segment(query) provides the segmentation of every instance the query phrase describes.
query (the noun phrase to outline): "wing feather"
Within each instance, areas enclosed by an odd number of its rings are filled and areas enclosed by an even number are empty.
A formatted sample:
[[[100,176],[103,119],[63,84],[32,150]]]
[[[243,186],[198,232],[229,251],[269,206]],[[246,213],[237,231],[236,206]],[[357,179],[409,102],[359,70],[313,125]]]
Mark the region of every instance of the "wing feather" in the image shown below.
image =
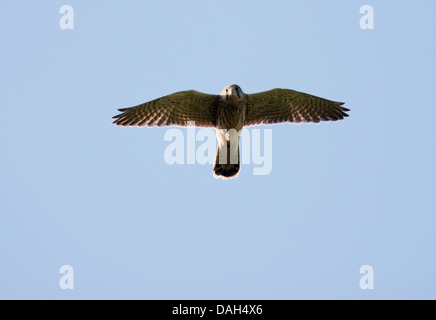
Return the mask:
[[[349,116],[346,112],[351,110],[343,107],[344,103],[333,101],[296,91],[285,89],[274,89],[269,91],[248,95],[248,100],[247,111],[245,121],[245,126],[265,124],[273,124],[287,122],[292,122],[296,123],[305,122],[311,122],[318,123],[321,121],[334,121],[341,120]]]
[[[193,121],[197,127],[214,127],[216,123],[216,115],[218,103],[218,96],[206,94],[195,91],[183,91],[166,96],[131,108],[118,109],[122,113],[112,118],[115,119],[114,124],[121,126],[169,126],[173,125],[182,126],[187,126],[188,122]]]

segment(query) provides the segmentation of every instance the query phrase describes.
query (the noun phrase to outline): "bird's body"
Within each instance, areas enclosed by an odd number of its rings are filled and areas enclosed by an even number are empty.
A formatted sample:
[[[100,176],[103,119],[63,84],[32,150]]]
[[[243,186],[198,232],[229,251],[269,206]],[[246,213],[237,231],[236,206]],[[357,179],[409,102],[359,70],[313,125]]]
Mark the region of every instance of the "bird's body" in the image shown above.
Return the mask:
[[[336,121],[348,116],[345,112],[350,110],[342,107],[343,103],[328,100],[296,91],[284,89],[274,89],[269,91],[247,95],[236,85],[228,85],[218,96],[206,94],[195,91],[188,91],[180,92],[148,102],[132,108],[120,109],[122,113],[114,118],[114,123],[123,126],[186,126],[193,121],[197,127],[211,127],[217,129],[218,149],[216,161],[214,168],[214,176],[226,179],[236,177],[240,170],[239,147],[239,139],[241,131],[244,126],[290,122],[300,123],[305,122]]]
[[[240,169],[239,148],[239,139],[241,131],[245,122],[245,118],[247,106],[247,97],[238,86],[233,85],[225,88],[219,96],[217,111],[217,119],[216,124],[217,132],[218,148],[217,155],[214,167],[214,175],[217,177],[221,176],[224,178],[236,177]]]

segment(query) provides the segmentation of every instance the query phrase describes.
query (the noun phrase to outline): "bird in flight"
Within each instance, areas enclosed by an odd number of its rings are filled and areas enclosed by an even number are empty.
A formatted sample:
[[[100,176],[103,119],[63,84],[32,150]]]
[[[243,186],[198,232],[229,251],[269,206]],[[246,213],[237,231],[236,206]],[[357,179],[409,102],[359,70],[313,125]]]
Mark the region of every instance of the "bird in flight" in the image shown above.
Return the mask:
[[[187,126],[194,121],[196,127],[208,127],[217,129],[218,149],[215,164],[213,169],[215,177],[226,179],[235,178],[240,170],[239,143],[240,134],[243,127],[265,124],[312,122],[317,123],[324,121],[334,121],[341,120],[349,116],[346,112],[351,110],[343,107],[344,103],[332,101],[297,91],[285,89],[273,89],[268,91],[252,94],[245,94],[238,85],[229,85],[218,95],[207,94],[196,91],[184,91],[165,96],[157,99],[131,108],[118,109],[122,113],[114,117],[114,124],[121,126],[159,126]]]

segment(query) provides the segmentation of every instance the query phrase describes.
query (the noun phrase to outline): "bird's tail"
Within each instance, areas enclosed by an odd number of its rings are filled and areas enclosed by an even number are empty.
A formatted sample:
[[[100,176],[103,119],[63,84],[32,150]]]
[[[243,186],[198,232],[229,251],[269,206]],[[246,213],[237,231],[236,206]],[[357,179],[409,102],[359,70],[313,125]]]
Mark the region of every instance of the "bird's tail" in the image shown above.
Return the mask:
[[[227,141],[227,147],[218,147],[218,149],[215,164],[213,169],[215,178],[219,178],[228,179],[236,178],[240,170],[240,162],[239,149],[239,145],[237,145],[237,164],[236,161],[236,157],[232,157],[231,156],[231,152],[230,141]],[[221,158],[220,155],[220,149],[225,148],[228,150],[221,150]],[[226,155],[222,152],[227,151]],[[232,159],[233,158],[233,162]]]

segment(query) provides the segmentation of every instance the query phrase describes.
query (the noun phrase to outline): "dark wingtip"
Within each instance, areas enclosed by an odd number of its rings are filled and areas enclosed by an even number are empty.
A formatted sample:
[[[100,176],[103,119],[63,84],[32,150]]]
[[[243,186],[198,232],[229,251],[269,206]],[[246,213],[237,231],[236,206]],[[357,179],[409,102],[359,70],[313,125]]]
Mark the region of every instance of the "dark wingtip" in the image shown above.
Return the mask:
[[[120,111],[121,113],[117,115],[112,117],[112,119],[117,119],[119,120],[127,109],[128,108],[123,108],[125,109],[118,109],[119,113]]]
[[[336,103],[340,110],[340,115],[341,113],[342,118],[339,119],[342,119],[348,117],[350,116],[345,112],[347,112],[352,111],[349,109],[342,106],[346,103],[342,102],[338,102]]]
[[[112,119],[116,119],[112,122],[112,124],[119,125],[120,125],[121,119],[121,118],[123,114],[119,114],[117,115],[112,117]]]
[[[125,112],[126,111],[130,108],[122,108],[117,110],[122,113],[112,117],[112,119],[117,119],[111,123],[119,126],[120,126],[121,118]]]
[[[346,112],[352,111],[349,109],[342,106],[346,103],[342,102],[337,102],[338,106],[340,107],[341,111]]]

